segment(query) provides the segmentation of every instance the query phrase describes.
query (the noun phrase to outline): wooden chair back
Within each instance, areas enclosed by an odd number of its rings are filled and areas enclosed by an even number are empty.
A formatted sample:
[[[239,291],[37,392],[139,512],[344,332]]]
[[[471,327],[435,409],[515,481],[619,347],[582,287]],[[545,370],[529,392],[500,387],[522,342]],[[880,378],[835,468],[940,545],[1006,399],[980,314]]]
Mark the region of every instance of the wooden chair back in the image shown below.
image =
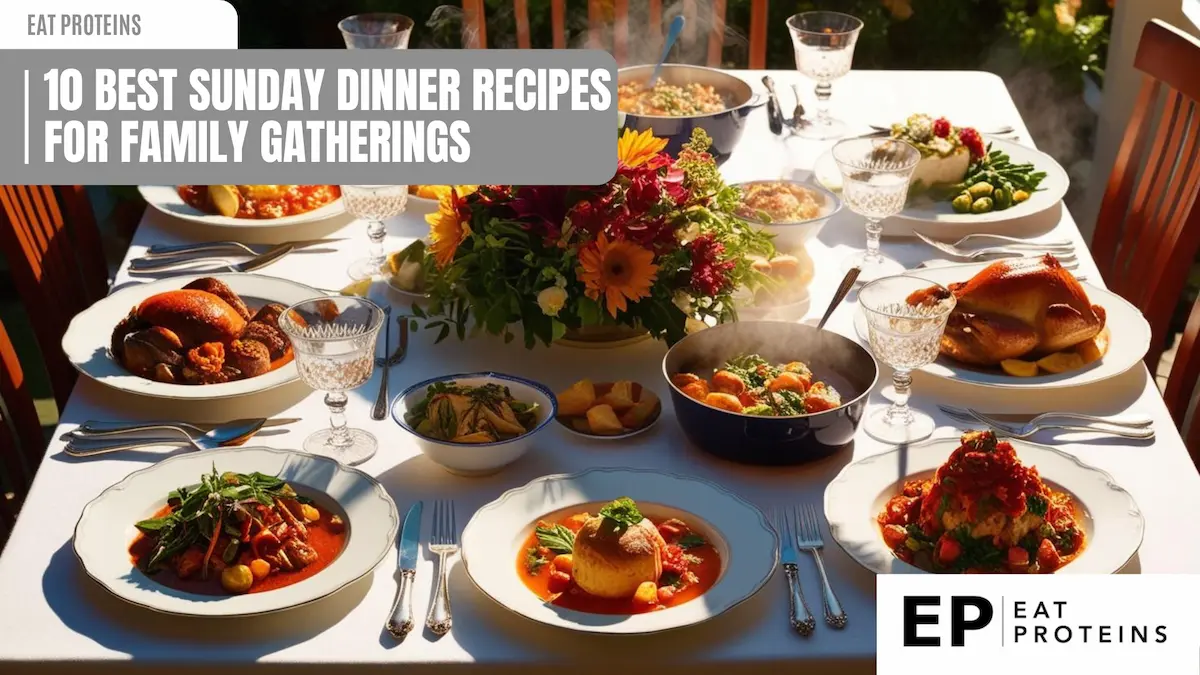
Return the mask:
[[[46,444],[37,413],[21,367],[9,336],[2,323],[0,323],[0,400],[3,404],[3,413],[0,418],[5,423],[0,426],[0,548],[2,548],[42,458]],[[11,499],[5,496],[6,491],[12,493]]]
[[[1107,286],[1140,308],[1152,327],[1153,340],[1145,362],[1153,373],[1165,347],[1171,318],[1200,244],[1200,209],[1195,208],[1200,186],[1200,67],[1200,41],[1157,19],[1145,25],[1134,62],[1135,67],[1144,73],[1144,83],[1117,156],[1103,200],[1091,249]]]
[[[83,186],[28,186],[0,185],[0,249],[7,259],[15,286],[29,315],[40,346],[55,398],[61,411],[75,382],[76,373],[59,346],[72,317],[106,295],[108,278],[99,230],[89,201]]]
[[[1177,350],[1164,393],[1164,399],[1171,414],[1178,426],[1196,466],[1200,470],[1200,407],[1193,413],[1191,423],[1185,428],[1185,423],[1191,401],[1200,391],[1200,298],[1198,298],[1192,310]]]
[[[628,66],[630,30],[630,0],[588,0],[588,47],[610,50],[619,66]],[[749,69],[766,68],[768,0],[752,0],[749,33]],[[706,64],[710,67],[720,67],[726,31],[726,0],[711,0],[711,13],[708,24]],[[464,45],[471,48],[487,48],[486,19],[483,0],[463,0],[464,20]],[[566,0],[551,0],[552,46],[556,49],[567,49]],[[531,49],[528,0],[513,0],[517,48]],[[663,40],[663,0],[644,0],[652,39],[660,46]],[[683,0],[681,10],[688,22],[680,38],[681,42],[689,43],[696,39],[699,10],[697,0]],[[605,28],[612,25],[610,43]],[[611,5],[611,20],[607,15]]]

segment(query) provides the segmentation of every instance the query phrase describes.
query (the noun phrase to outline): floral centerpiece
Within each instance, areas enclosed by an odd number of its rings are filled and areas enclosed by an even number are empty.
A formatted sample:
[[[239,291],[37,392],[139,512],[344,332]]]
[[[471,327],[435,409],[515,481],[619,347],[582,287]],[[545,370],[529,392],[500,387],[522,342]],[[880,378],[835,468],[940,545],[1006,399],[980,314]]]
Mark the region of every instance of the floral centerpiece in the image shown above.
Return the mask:
[[[483,186],[465,195],[453,190],[427,218],[431,226],[426,264],[427,309],[414,306],[414,313],[427,319],[427,328],[440,328],[438,342],[454,332],[463,339],[473,315],[474,327],[511,341],[520,325],[526,347],[561,339],[571,329],[609,325],[639,329],[672,343],[685,336],[690,321],[737,319],[732,294],[739,287],[755,288],[767,281],[753,266],[750,256],[770,258],[775,252],[769,237],[735,217],[741,194],[737,188],[725,184],[708,150],[711,139],[698,128],[675,160],[662,151],[668,141],[627,129],[618,141],[618,170],[607,184],[596,186]]]

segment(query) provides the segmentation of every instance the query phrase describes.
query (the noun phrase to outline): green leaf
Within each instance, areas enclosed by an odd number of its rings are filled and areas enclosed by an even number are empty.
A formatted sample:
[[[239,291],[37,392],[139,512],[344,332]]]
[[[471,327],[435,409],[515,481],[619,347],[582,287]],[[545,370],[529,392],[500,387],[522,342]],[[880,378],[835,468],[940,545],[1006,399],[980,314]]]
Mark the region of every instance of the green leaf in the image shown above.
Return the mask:
[[[535,528],[535,534],[540,545],[557,554],[572,554],[575,538],[574,533],[563,525],[555,524],[548,528],[539,527]]]
[[[1029,512],[1037,516],[1042,517],[1046,515],[1048,507],[1048,502],[1044,496],[1037,494],[1029,494],[1026,498],[1026,505]]]
[[[702,546],[707,543],[703,537],[694,533],[689,533],[679,538],[678,545],[685,550]]]
[[[552,341],[556,341],[565,336],[568,327],[562,322],[557,320],[552,320]]]
[[[438,336],[435,340],[435,344],[439,343],[446,339],[449,334],[451,329],[449,324],[442,323]]]
[[[640,512],[635,502],[630,497],[622,497],[614,501],[602,508],[599,512],[600,515],[607,519],[615,522],[623,527],[627,527],[639,524],[644,518]]]

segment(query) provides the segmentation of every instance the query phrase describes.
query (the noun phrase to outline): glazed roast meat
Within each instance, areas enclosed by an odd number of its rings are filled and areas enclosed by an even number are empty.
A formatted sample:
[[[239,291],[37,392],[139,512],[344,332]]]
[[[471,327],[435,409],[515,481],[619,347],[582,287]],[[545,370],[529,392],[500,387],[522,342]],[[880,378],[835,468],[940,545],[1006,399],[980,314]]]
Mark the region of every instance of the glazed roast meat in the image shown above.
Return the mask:
[[[1106,315],[1103,307],[1092,304],[1079,282],[1050,253],[1042,257],[996,261],[969,280],[947,286],[957,300],[941,342],[941,353],[955,360],[970,365],[993,366],[1004,360],[1038,357],[1067,349],[1098,335],[1105,326]],[[917,304],[945,292],[935,287],[913,293],[908,299],[909,304]]]
[[[202,278],[190,283],[182,289],[157,294],[142,301],[115,327],[111,337],[110,348],[113,358],[135,375],[162,382],[180,384],[210,384],[256,376],[271,370],[274,361],[286,355],[290,346],[286,337],[278,327],[277,318],[283,307],[274,303],[267,305],[254,314],[234,291],[218,279]]]

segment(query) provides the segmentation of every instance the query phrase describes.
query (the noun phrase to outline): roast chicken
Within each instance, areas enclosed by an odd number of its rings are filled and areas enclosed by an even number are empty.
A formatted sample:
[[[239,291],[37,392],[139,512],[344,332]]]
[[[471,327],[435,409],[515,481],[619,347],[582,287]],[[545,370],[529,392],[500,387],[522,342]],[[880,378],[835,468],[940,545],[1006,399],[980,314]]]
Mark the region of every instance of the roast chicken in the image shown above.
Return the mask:
[[[268,304],[252,314],[242,299],[224,283],[214,278],[200,278],[180,289],[157,294],[142,301],[116,326],[111,337],[110,348],[113,358],[135,375],[162,382],[180,384],[210,384],[256,376],[271,370],[273,363],[290,353],[290,344],[278,325],[278,317],[284,308],[276,303]]]
[[[941,353],[959,362],[981,366],[994,366],[1007,359],[1025,359],[1036,358],[1064,350],[1097,336],[1105,326],[1105,309],[1090,302],[1085,291],[1072,274],[1063,268],[1054,256],[1047,253],[1044,257],[996,261],[966,282],[951,284],[947,287],[956,299],[956,306],[950,316],[941,343]],[[914,292],[907,300],[912,305],[938,299],[946,294],[939,286]]]

